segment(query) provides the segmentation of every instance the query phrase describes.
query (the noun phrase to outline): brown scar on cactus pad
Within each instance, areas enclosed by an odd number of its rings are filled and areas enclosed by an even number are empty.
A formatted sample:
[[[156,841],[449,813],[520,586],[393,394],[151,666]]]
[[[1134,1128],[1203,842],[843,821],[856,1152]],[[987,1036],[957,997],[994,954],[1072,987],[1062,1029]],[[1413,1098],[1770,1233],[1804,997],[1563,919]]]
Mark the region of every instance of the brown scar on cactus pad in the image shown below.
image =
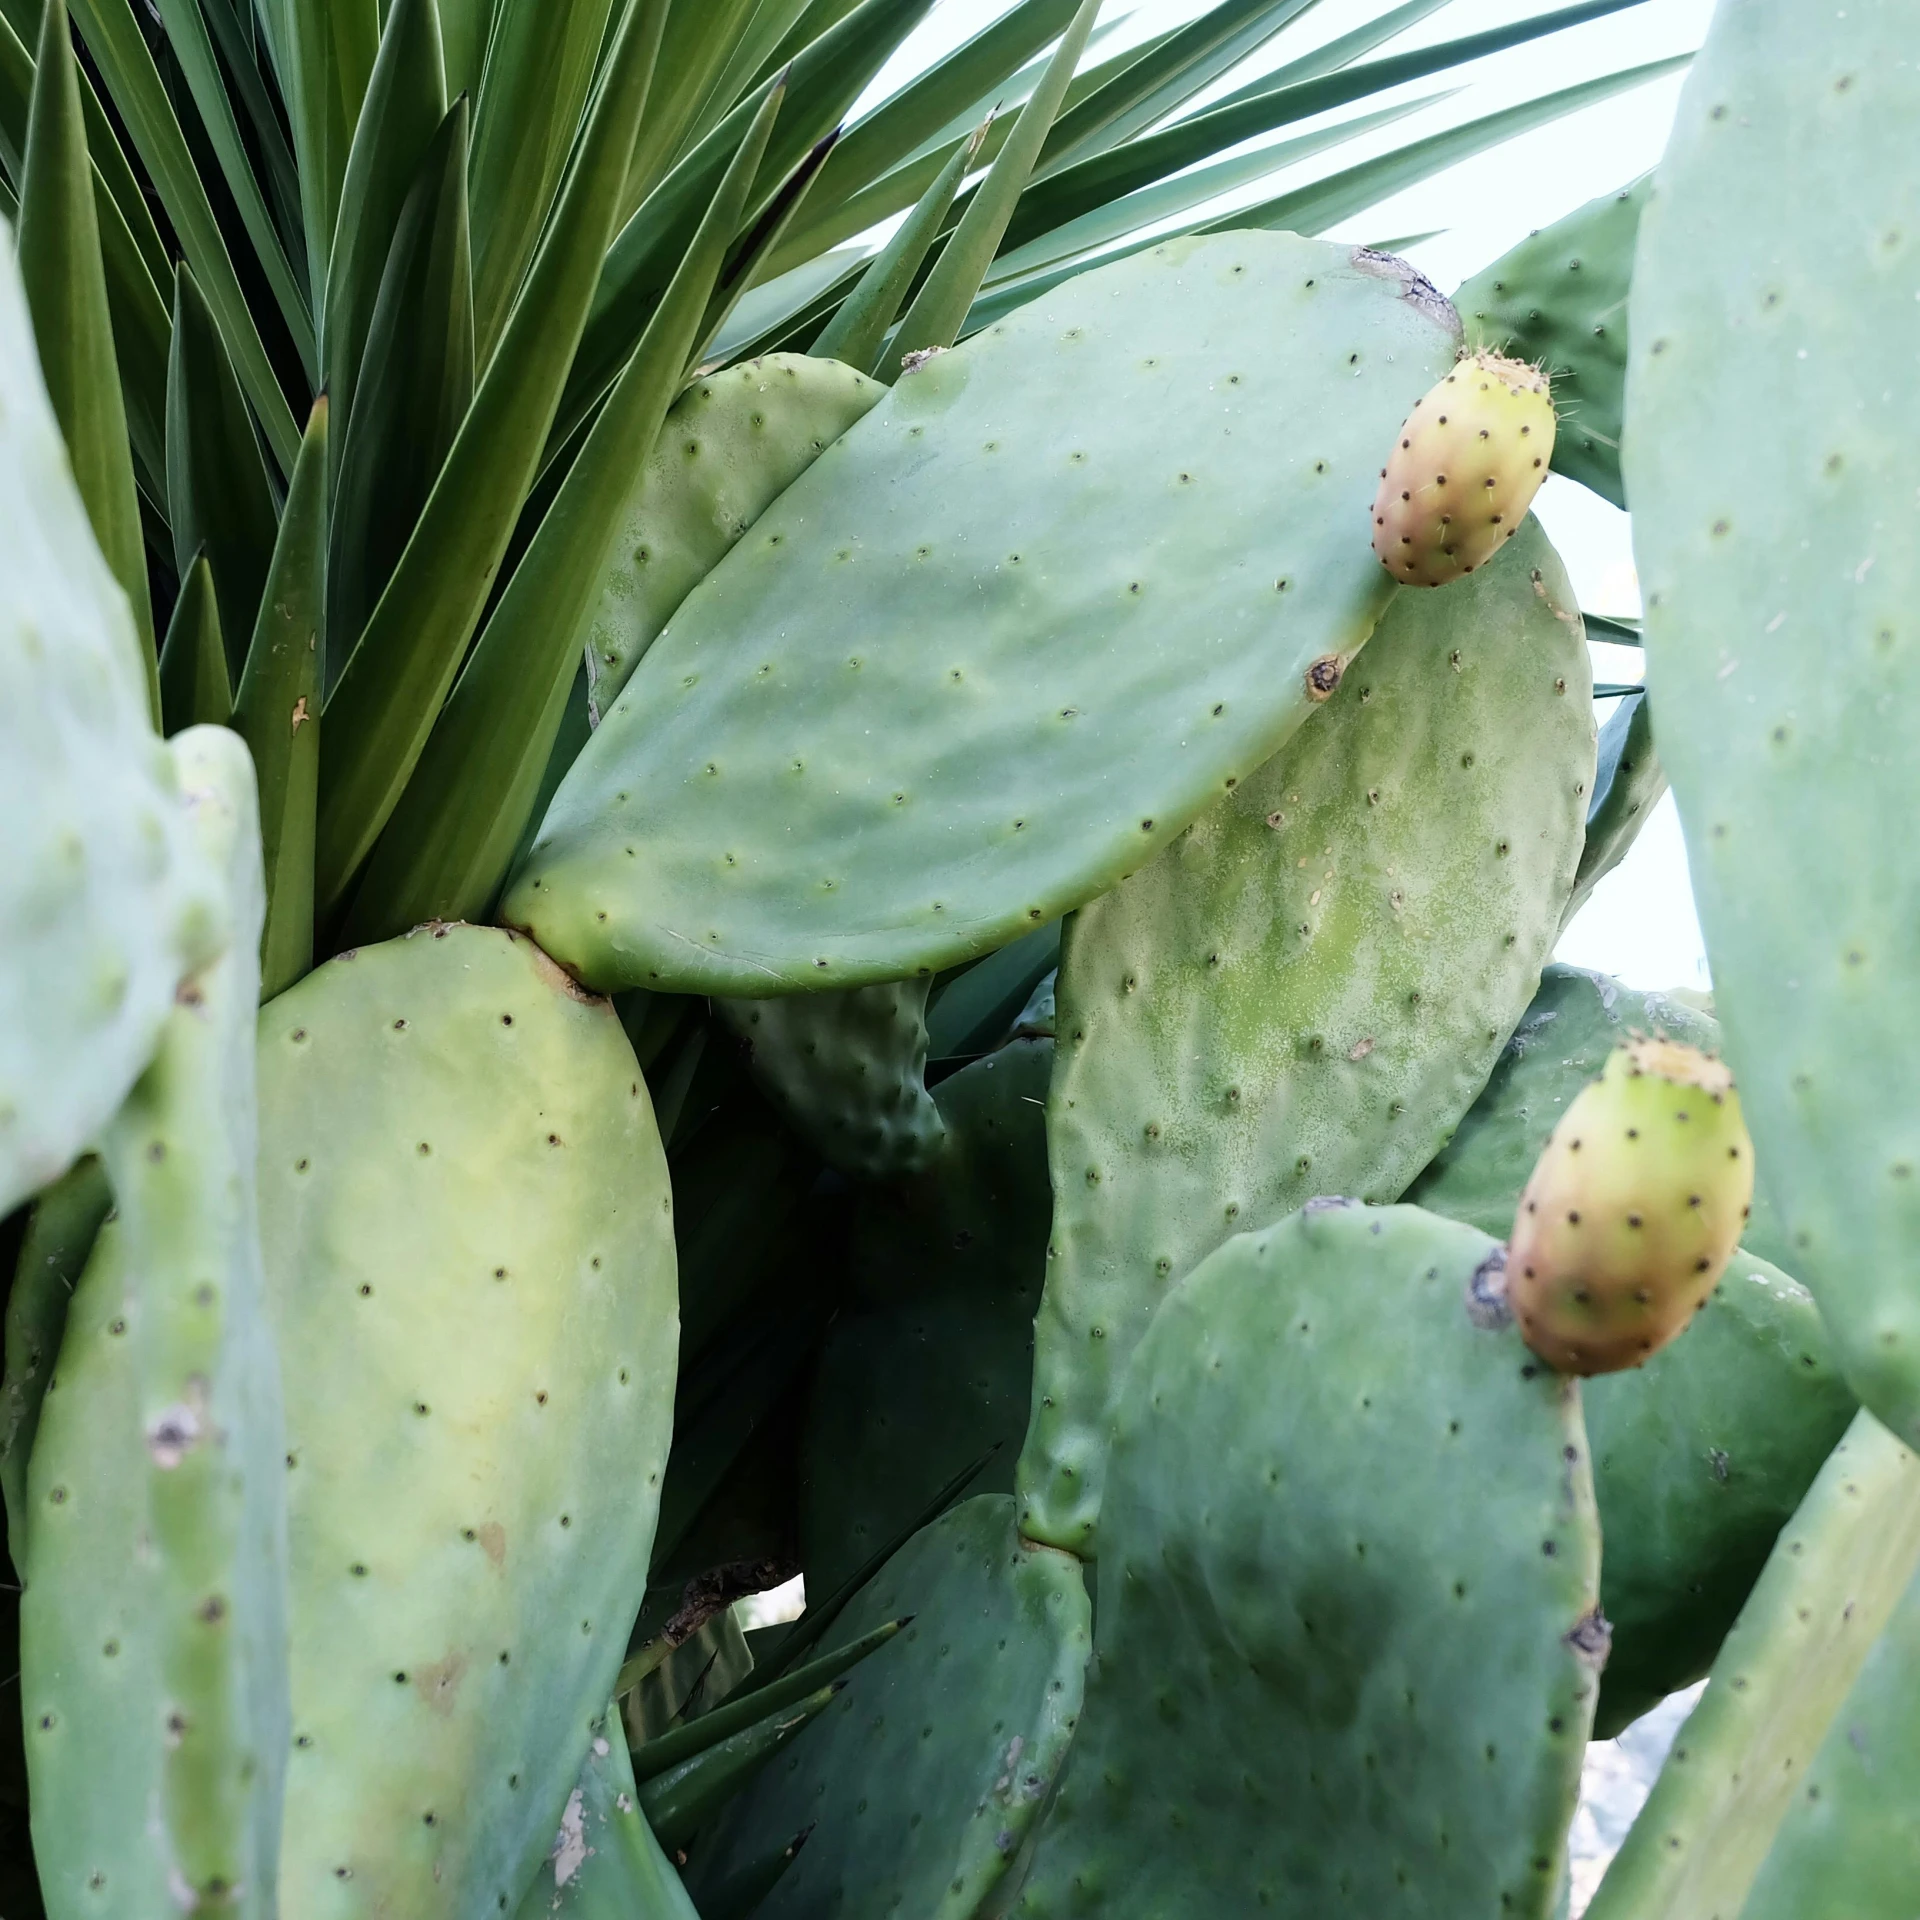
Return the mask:
[[[1397,581],[1420,586],[1443,586],[1483,565],[1517,531],[1546,476],[1554,445],[1556,421],[1547,375],[1537,367],[1484,350],[1465,357],[1415,404],[1383,469],[1372,511],[1374,552]]]
[[[1730,1260],[1751,1207],[1753,1154],[1731,1071],[1718,1059],[1664,1037],[1635,1037],[1614,1051],[1601,1076],[1576,1097],[1547,1143],[1521,1197],[1508,1249],[1506,1280],[1509,1299],[1528,1347],[1559,1371],[1589,1375],[1635,1367],[1685,1329]]]

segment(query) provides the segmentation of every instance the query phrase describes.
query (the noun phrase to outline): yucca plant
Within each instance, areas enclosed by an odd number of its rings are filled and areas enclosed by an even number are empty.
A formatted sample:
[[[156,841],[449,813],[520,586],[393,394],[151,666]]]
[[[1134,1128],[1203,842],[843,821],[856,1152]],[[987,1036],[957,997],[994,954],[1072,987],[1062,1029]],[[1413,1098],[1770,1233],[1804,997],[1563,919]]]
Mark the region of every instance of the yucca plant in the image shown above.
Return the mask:
[[[1452,1312],[1491,1257],[1485,1233],[1409,1211],[1381,1236],[1315,1196],[1433,1190],[1570,909],[1621,854],[1664,784],[1640,702],[1609,727],[1596,779],[1581,616],[1536,526],[1472,582],[1400,597],[1355,534],[1398,421],[1462,346],[1452,307],[1390,252],[1316,241],[1418,179],[1680,64],[1614,72],[1342,166],[1340,150],[1433,103],[1407,85],[1636,3],[1592,0],[1405,52],[1383,51],[1446,3],[1411,0],[1300,51],[1312,0],[1227,0],[1131,42],[1088,0],[1024,0],[869,102],[929,0],[0,0],[0,203],[19,239],[0,314],[0,440],[21,714],[47,717],[18,922],[44,944],[9,977],[60,1002],[0,1053],[6,1207],[19,1207],[1,1467],[18,1570],[32,1856],[47,1913],[534,1914],[824,1913],[1159,1912],[1156,1873],[1217,1889],[1265,1767],[1307,1806],[1320,1785],[1245,1676],[1213,1686],[1243,1593],[1295,1577],[1256,1553],[1209,1573],[1228,1627],[1186,1626],[1178,1594],[1107,1612],[1089,1682],[1090,1569],[1205,1562],[1195,1489],[1263,1397],[1257,1371],[1212,1392],[1163,1284],[1205,1264],[1254,1355],[1277,1350],[1262,1263],[1280,1246],[1348,1371],[1297,1419],[1332,1430],[1357,1353],[1431,1411],[1471,1398],[1514,1457],[1484,1488],[1492,1544],[1477,1565],[1539,1645],[1444,1687],[1418,1732],[1513,1756],[1451,1840],[1413,1839],[1430,1913],[1549,1912],[1595,1683],[1598,1547],[1578,1403]],[[1471,333],[1551,360],[1563,469],[1620,498],[1621,312],[1644,189],[1630,189],[1461,290]],[[1201,1696],[1240,1760],[1171,1734],[1165,1821],[1205,1829],[1204,1857],[1128,1854],[1135,1739]],[[1824,1362],[1762,1505],[1779,1525],[1852,1409]],[[1687,1644],[1634,1670],[1651,1692],[1703,1668],[1755,1571],[1745,1535]],[[1349,1281],[1384,1260],[1447,1281],[1370,1346]],[[1347,1434],[1310,1509],[1372,1520],[1377,1459]],[[1451,1483],[1400,1526],[1398,1552],[1439,1556],[1470,1504]],[[805,1571],[806,1615],[747,1641],[733,1603]],[[1366,1828],[1330,1834],[1302,1914],[1367,1851]],[[1351,862],[1372,888],[1360,921],[1331,925],[1321,894]],[[1597,1070],[1620,1018],[1590,1009],[1573,1077]],[[1512,1210],[1511,1149],[1483,1182]],[[1426,900],[1485,898],[1471,926]]]

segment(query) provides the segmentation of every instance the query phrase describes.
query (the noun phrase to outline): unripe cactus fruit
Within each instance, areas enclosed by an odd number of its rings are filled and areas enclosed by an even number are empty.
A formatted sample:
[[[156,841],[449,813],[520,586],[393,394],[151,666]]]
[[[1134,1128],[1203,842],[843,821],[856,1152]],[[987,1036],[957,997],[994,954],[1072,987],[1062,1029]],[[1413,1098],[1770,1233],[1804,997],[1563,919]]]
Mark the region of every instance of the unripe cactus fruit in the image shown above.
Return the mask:
[[[1508,1294],[1526,1343],[1556,1370],[1590,1376],[1636,1366],[1681,1332],[1712,1290],[1735,1249],[1753,1195],[1753,1152],[1730,1071],[1723,1063],[1677,1041],[1635,1037],[1612,1053],[1601,1076],[1575,1098],[1551,1136],[1522,1194],[1508,1250]]]
[[[1554,446],[1556,419],[1544,371],[1484,349],[1463,359],[1417,402],[1401,429],[1373,505],[1373,548],[1385,567],[1402,584],[1439,587],[1474,571],[1517,532],[1546,474]]]

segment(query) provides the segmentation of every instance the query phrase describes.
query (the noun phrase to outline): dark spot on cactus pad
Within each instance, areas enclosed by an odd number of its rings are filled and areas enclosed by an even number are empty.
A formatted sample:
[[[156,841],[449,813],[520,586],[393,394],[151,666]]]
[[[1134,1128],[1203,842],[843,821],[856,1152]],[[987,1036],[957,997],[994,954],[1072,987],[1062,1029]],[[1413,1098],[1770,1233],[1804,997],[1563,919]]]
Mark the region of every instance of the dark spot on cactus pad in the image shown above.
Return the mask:
[[[1338,654],[1326,654],[1311,663],[1306,672],[1305,678],[1308,697],[1315,702],[1324,702],[1338,689],[1344,670],[1344,663]]]
[[[1482,1330],[1498,1330],[1511,1324],[1513,1316],[1506,1281],[1507,1253],[1504,1246],[1495,1246],[1470,1275],[1466,1293],[1466,1305],[1469,1318],[1473,1325]]]

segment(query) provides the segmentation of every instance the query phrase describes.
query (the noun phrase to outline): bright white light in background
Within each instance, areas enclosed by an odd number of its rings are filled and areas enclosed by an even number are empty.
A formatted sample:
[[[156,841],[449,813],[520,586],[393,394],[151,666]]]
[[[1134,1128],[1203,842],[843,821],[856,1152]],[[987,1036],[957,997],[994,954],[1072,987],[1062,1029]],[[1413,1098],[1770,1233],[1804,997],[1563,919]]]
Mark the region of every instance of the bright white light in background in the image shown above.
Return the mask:
[[[1440,230],[1404,251],[1438,286],[1450,291],[1528,233],[1651,169],[1664,147],[1682,80],[1676,75],[1633,90],[1448,169],[1330,230],[1327,238],[1363,243]],[[1282,138],[1398,100],[1456,87],[1454,97],[1240,192],[1240,203],[1263,198],[1512,104],[1698,47],[1712,11],[1712,0],[1645,0],[1612,15],[1421,81],[1267,138]],[[1634,988],[1704,987],[1708,978],[1676,813],[1670,798],[1663,801],[1622,864],[1598,888],[1561,943],[1559,958],[1617,975]],[[1587,491],[1556,477],[1537,509],[1587,609],[1617,614],[1638,611],[1626,517]],[[870,90],[870,102],[1004,12],[1007,0],[942,0]],[[1211,89],[1219,93],[1383,13],[1390,0],[1321,0],[1278,37],[1279,44]],[[1370,59],[1504,25],[1554,7],[1554,0],[1454,0]],[[1109,0],[1101,21],[1114,29],[1108,52],[1198,15],[1206,0]],[[1637,650],[1605,647],[1596,656],[1599,676],[1620,681],[1640,678]]]

